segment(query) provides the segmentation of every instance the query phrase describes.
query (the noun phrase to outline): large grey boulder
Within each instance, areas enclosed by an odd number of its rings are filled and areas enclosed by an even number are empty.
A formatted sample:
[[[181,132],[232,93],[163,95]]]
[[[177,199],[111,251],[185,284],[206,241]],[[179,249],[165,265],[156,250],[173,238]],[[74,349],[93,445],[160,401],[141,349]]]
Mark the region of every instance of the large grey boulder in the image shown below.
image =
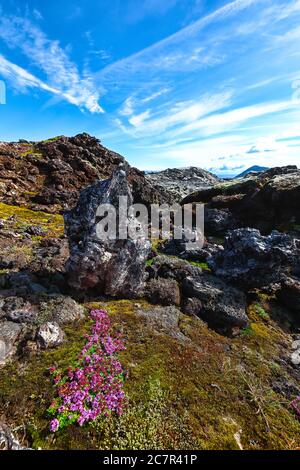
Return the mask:
[[[273,283],[279,282],[284,274],[290,274],[299,270],[300,252],[300,241],[292,238],[289,235],[274,231],[268,236],[262,236],[258,230],[249,228],[244,228],[231,231],[225,241],[224,250],[216,253],[208,262],[216,275],[245,288],[263,287]]]
[[[149,301],[154,304],[169,305],[175,305],[179,306],[181,298],[179,286],[176,280],[172,279],[165,279],[162,278],[158,279],[151,279],[147,284],[146,296]]]
[[[54,321],[60,325],[64,325],[75,322],[75,321],[79,321],[85,318],[85,311],[84,307],[77,303],[75,300],[68,296],[57,295],[53,295],[51,299],[41,304],[40,311],[42,317],[45,318],[45,321]]]
[[[150,278],[156,278],[173,279],[180,282],[188,276],[196,276],[202,273],[202,269],[189,263],[188,261],[180,259],[175,257],[171,257],[163,255],[159,255],[153,260],[152,264],[148,269],[149,274]]]
[[[118,229],[116,239],[104,239],[99,236],[97,228],[98,221],[97,210],[101,204],[109,204],[114,206],[117,212],[117,218],[120,218],[119,207],[119,196],[126,196],[129,207],[133,202],[132,191],[127,179],[124,167],[120,166],[109,180],[99,181],[82,191],[77,206],[65,214],[65,223],[70,249],[70,257],[66,265],[69,283],[74,288],[80,290],[94,289],[99,293],[113,296],[129,298],[137,297],[143,292],[145,276],[145,263],[152,247],[148,239],[141,235],[135,239],[120,239]],[[129,222],[133,226],[138,226],[137,219],[131,218]]]
[[[199,306],[198,316],[207,321],[210,326],[217,327],[236,327],[243,328],[247,326],[248,322],[248,318],[246,314],[246,297],[241,291],[226,284],[221,280],[211,275],[204,274],[197,277],[187,277],[183,283],[183,293],[185,297],[189,299],[186,303],[186,313],[189,313],[192,305],[194,315],[195,313],[195,306]],[[200,303],[194,301],[191,299],[198,299]]]

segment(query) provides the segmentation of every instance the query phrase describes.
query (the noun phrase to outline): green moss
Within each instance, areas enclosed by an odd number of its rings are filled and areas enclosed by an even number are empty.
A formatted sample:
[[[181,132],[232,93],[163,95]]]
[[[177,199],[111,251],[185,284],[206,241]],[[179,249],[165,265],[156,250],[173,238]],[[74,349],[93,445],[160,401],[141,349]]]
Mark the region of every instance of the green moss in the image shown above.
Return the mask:
[[[41,211],[33,211],[23,207],[7,205],[7,204],[0,203],[0,218],[6,220],[13,216],[14,218],[14,225],[16,229],[21,232],[25,230],[29,226],[40,226],[45,232],[47,236],[53,236],[58,237],[64,234],[64,225],[63,216],[56,214],[48,214]]]
[[[129,401],[129,408],[121,418],[113,417],[99,419],[93,426],[80,427],[73,426],[54,435],[49,434],[46,411],[53,397],[53,389],[47,368],[54,363],[63,369],[75,358],[83,343],[83,336],[90,326],[88,321],[67,328],[68,343],[56,350],[42,352],[24,366],[9,365],[0,371],[0,410],[11,416],[15,427],[25,424],[28,442],[35,448],[54,449],[238,449],[241,444],[244,449],[297,449],[300,445],[300,423],[296,420],[285,399],[274,392],[270,386],[273,375],[281,377],[283,371],[276,364],[276,359],[280,360],[282,347],[286,348],[280,328],[271,322],[266,323],[257,313],[253,304],[249,310],[252,334],[229,339],[209,330],[205,323],[195,318],[181,315],[179,329],[186,339],[181,341],[155,328],[148,318],[139,316],[137,312],[140,308],[148,310],[150,319],[153,307],[145,301],[114,300],[109,302],[95,301],[84,305],[88,308],[105,308],[109,313],[114,329],[122,332],[127,348],[120,355],[120,360],[128,373],[125,388]]]
[[[242,337],[250,337],[254,335],[254,332],[251,326],[247,327],[241,330],[241,333],[240,333]]]
[[[8,273],[9,273],[9,269],[0,269],[0,275],[4,275]]]
[[[31,149],[32,150],[29,150],[21,154],[20,155],[21,158],[24,158],[30,155],[34,156],[36,158],[41,159],[43,158],[43,154],[39,152],[36,152]]]
[[[211,270],[208,264],[204,262],[200,262],[190,261],[191,266],[192,265],[200,268],[204,271],[212,272],[211,271]]]
[[[145,266],[149,266],[148,267],[153,265],[154,261],[155,263],[155,258],[150,258],[152,259],[147,260],[145,264],[147,265]]]
[[[268,314],[260,304],[256,304],[254,307],[258,316],[262,319],[265,320],[269,320],[270,318],[269,314]]]
[[[63,136],[55,136],[57,137],[50,138],[40,142],[43,144],[57,141]]]

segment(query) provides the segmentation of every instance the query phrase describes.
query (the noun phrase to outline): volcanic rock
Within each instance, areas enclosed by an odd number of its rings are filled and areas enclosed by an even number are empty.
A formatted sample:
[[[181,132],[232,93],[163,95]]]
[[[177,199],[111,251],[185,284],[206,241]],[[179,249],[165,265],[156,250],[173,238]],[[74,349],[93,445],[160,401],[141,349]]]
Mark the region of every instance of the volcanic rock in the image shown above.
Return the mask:
[[[41,325],[37,332],[36,336],[36,340],[42,349],[54,348],[62,344],[65,338],[64,332],[61,329],[57,323],[53,322],[48,322],[42,325]]]
[[[299,270],[300,252],[300,242],[285,234],[274,231],[268,236],[262,236],[258,230],[249,228],[235,230],[229,233],[225,240],[224,250],[219,251],[209,260],[209,264],[216,275],[245,288],[250,288],[266,286],[273,283],[279,282],[284,274]]]
[[[188,167],[190,168],[176,169],[169,169],[159,172],[148,173],[145,178],[152,183],[153,183],[159,192],[166,192],[171,193],[175,201],[180,202],[182,198],[195,191],[215,185],[221,181],[218,177],[207,171],[196,167]]]
[[[189,299],[197,298],[201,303],[198,304],[193,301],[193,313],[196,314],[206,321],[210,326],[217,327],[236,327],[243,328],[247,326],[248,320],[246,313],[246,299],[244,294],[239,290],[229,286],[220,280],[213,276],[204,274],[197,277],[187,277],[183,282],[183,294]],[[192,306],[190,300],[186,305],[185,309],[190,310]],[[198,313],[196,313],[195,307],[200,307]]]
[[[143,291],[145,274],[145,264],[151,249],[150,241],[142,234],[133,239],[119,239],[119,231],[114,239],[102,239],[98,236],[97,225],[99,221],[97,214],[98,207],[102,204],[111,204],[116,210],[119,218],[119,196],[126,196],[129,207],[133,201],[132,191],[127,179],[124,167],[119,167],[110,180],[100,181],[83,191],[75,208],[65,214],[65,224],[70,246],[70,257],[66,266],[70,287],[81,290],[93,289],[100,293],[116,297],[132,298],[140,295]],[[128,222],[133,227],[138,228],[138,221],[132,217]]]

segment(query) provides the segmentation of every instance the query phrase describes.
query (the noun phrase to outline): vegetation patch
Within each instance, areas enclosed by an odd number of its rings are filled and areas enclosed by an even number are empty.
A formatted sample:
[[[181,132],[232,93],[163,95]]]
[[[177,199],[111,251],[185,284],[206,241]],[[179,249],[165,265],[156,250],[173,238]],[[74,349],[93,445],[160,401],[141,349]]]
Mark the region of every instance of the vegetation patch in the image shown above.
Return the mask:
[[[33,211],[26,208],[17,206],[13,206],[2,203],[0,203],[0,218],[4,220],[8,220],[9,219],[13,221],[13,225],[17,231],[21,232],[26,230],[30,226],[37,226],[42,228],[48,237],[58,237],[64,235],[64,225],[63,216],[58,214],[50,214],[40,211]]]

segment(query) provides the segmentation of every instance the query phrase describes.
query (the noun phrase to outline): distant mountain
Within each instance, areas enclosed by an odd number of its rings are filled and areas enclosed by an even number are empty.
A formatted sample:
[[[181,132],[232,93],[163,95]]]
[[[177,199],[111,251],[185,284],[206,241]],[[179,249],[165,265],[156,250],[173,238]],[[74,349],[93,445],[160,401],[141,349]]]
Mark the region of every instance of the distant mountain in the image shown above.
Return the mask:
[[[269,169],[268,167],[264,167],[255,165],[247,169],[243,172],[236,176],[235,178],[242,178],[246,176],[250,173],[259,173],[265,171]]]

